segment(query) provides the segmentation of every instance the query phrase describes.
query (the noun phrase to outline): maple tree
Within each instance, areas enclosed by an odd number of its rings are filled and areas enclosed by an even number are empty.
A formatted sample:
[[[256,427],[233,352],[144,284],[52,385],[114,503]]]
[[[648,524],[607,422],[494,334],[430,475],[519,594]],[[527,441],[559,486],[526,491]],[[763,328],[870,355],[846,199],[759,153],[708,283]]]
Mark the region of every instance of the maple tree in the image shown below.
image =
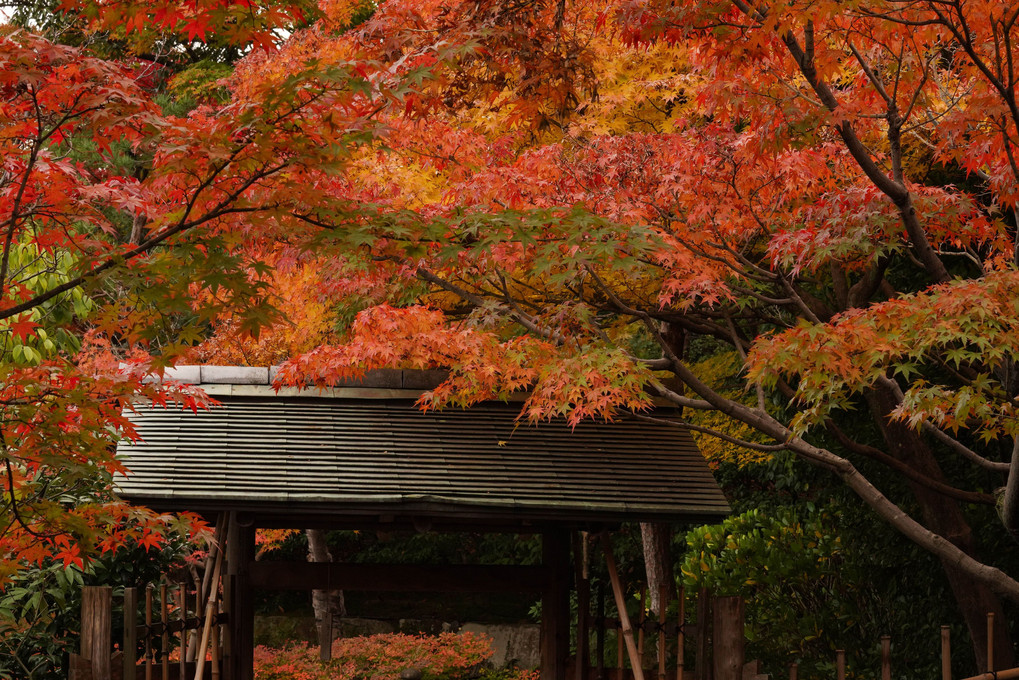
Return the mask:
[[[570,421],[647,408],[651,394],[687,409],[688,426],[764,453],[787,451],[832,471],[898,530],[940,558],[984,666],[985,614],[1002,612],[999,598],[1019,599],[1019,582],[977,547],[971,526],[974,506],[994,507],[995,486],[1004,488],[1004,527],[1013,528],[1019,476],[1009,474],[1016,382],[1011,341],[1017,315],[1009,291],[1015,272],[1016,107],[1010,63],[1016,8],[999,2],[681,3],[645,1],[584,6],[556,3],[387,2],[357,31],[339,32],[318,26],[300,34],[277,55],[240,64],[244,78],[278,78],[294,60],[372,58],[398,66],[432,56],[434,76],[391,124],[392,155],[360,159],[366,169],[349,187],[389,210],[329,238],[345,242],[346,276],[428,284],[417,306],[381,304],[360,314],[343,345],[320,348],[287,364],[283,381],[327,383],[378,366],[450,367],[451,379],[422,399],[425,407],[465,405],[530,387],[523,414],[534,419],[565,415]],[[737,353],[752,387],[750,399],[715,390],[684,357],[692,342],[709,342]],[[906,481],[921,519],[860,473],[854,460],[877,461]],[[863,406],[880,436],[865,441],[846,428],[846,411]],[[992,482],[971,472],[950,480],[941,468],[956,458],[1001,478]],[[724,415],[737,424],[706,427],[700,411]],[[1012,650],[1003,627],[998,628],[997,649]],[[753,431],[747,442],[731,433]],[[996,663],[1011,664],[1009,650]]]
[[[363,2],[322,2],[318,21],[292,33],[277,51],[252,50],[229,79],[230,98],[176,117],[157,107],[130,67],[15,32],[2,39],[4,133],[2,311],[13,354],[3,386],[65,378],[103,393],[89,401],[31,395],[58,415],[30,422],[40,441],[59,436],[71,404],[102,403],[116,430],[130,427],[114,415],[129,395],[160,396],[166,385],[142,382],[153,361],[125,377],[51,340],[88,316],[96,342],[161,346],[155,368],[170,363],[214,321],[243,336],[274,320],[263,309],[267,256],[283,270],[314,266],[315,288],[355,317],[341,342],[316,348],[283,366],[281,381],[326,383],[380,366],[448,367],[451,378],[421,401],[426,408],[469,404],[530,389],[523,414],[530,419],[642,416],[656,397],[684,408],[686,427],[764,454],[789,453],[833,472],[897,530],[940,558],[983,667],[987,611],[1002,617],[1001,598],[1019,602],[1019,580],[977,545],[971,525],[1002,487],[1004,530],[1017,527],[1015,331],[1017,123],[1012,41],[1019,9],[1000,1],[692,2],[629,0],[601,3],[389,0],[366,12]],[[66,6],[97,25],[137,37],[159,26],[191,40],[207,36],[249,3],[94,3]],[[749,383],[746,395],[718,389],[690,355],[695,345],[725,351]],[[860,460],[880,462],[910,489],[911,500],[860,474]],[[43,317],[44,305],[79,290],[78,309],[62,322]],[[35,459],[9,450],[7,479],[22,487]],[[298,14],[269,3],[254,29],[264,46],[267,27]],[[8,264],[17,254],[51,264],[29,282]],[[12,521],[7,534],[32,545],[31,521]],[[1011,665],[1011,644],[999,625],[997,665]],[[865,438],[846,425],[864,411],[876,436]],[[250,357],[298,351],[278,337]],[[82,460],[116,466],[98,442]],[[86,139],[98,156],[89,165],[74,156]],[[122,173],[139,151],[151,162]],[[66,455],[45,468],[76,470]],[[11,489],[7,504],[29,509]]]

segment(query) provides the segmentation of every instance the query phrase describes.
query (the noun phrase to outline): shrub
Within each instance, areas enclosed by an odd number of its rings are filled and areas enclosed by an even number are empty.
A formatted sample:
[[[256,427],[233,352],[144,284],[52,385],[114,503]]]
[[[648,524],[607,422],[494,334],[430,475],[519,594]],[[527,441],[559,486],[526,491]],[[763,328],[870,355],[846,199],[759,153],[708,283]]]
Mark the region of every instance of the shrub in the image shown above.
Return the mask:
[[[399,680],[402,671],[409,668],[421,669],[424,680],[468,680],[474,678],[490,677],[502,680],[534,680],[535,674],[529,671],[491,672],[484,667],[492,655],[491,640],[483,635],[444,633],[437,636],[394,634],[384,634],[343,639],[334,642],[331,662],[319,662],[317,649],[304,644],[291,645],[280,650],[260,646],[255,649],[255,676],[257,680]]]

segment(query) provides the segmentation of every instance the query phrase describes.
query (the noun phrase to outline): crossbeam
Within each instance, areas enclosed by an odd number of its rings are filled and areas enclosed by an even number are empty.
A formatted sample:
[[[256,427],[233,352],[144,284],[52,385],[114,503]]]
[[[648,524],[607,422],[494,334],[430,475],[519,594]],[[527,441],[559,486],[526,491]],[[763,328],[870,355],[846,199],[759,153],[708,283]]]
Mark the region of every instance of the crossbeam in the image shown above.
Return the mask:
[[[548,582],[550,572],[544,567],[534,566],[480,565],[427,565],[316,563],[275,561],[250,563],[250,583],[253,588],[273,590],[333,590],[411,592],[541,592]]]

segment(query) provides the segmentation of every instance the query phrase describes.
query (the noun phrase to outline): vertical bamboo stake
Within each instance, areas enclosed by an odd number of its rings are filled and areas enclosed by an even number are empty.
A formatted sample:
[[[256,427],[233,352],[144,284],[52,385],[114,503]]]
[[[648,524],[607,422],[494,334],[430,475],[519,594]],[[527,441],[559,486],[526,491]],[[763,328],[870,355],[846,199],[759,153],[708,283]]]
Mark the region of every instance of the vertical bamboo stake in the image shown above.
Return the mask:
[[[951,680],[951,655],[950,632],[950,627],[944,624],[941,628],[941,654],[942,680]]]
[[[184,680],[186,673],[186,662],[187,632],[186,628],[187,612],[187,603],[186,586],[184,582],[178,583],[178,595],[179,607],[178,614],[181,626],[179,634],[179,660],[180,680]]]
[[[162,680],[168,680],[169,674],[169,647],[168,614],[167,584],[164,582],[160,584],[160,621],[162,625],[161,646],[161,662]]]
[[[668,592],[664,584],[660,584],[659,597],[660,608],[658,622],[659,624],[657,642],[658,670],[658,676],[659,680],[665,680],[666,676],[666,631],[665,629],[667,621],[666,615]]]
[[[836,650],[837,680],[846,680],[846,661],[845,650]]]
[[[681,586],[678,593],[679,600],[678,605],[678,622],[677,645],[677,673],[676,680],[684,680],[685,662],[685,620],[686,616],[685,605],[685,588]]]
[[[789,680],[798,680],[798,663],[792,662],[789,667]]]
[[[637,642],[637,654],[638,664],[643,669],[644,648],[645,640],[645,626],[647,619],[647,609],[646,605],[647,587],[642,585],[639,595],[639,609],[637,617],[637,627],[638,631]]]
[[[622,631],[621,622],[619,624],[616,628],[616,634],[617,650],[616,654],[617,658],[617,680],[623,680],[624,674],[624,643]]]
[[[602,537],[603,550],[605,554],[606,564],[620,620],[621,630],[631,662],[634,680],[645,680],[641,666],[639,654],[633,636],[631,626],[625,605],[625,599],[608,535],[603,532]]]
[[[890,650],[891,640],[890,636],[885,635],[881,637],[881,676],[882,680],[891,680],[891,654]]]
[[[123,645],[123,680],[136,680],[137,652],[137,619],[138,597],[137,588],[131,587],[125,587],[124,593],[123,622],[124,626]]]
[[[988,612],[987,617],[987,666],[986,670],[989,672],[995,670],[994,655],[994,626],[995,614],[992,612]]]
[[[152,629],[152,613],[153,585],[147,583],[145,597],[145,623],[146,627],[145,642],[145,680],[152,680],[154,655]]]
[[[195,680],[202,680],[203,676],[206,657],[206,650],[209,643],[213,613],[218,595],[223,559],[223,551],[218,551],[211,586],[208,593],[208,600],[205,609],[204,623],[200,645],[199,643]]]
[[[212,640],[211,644],[212,652],[212,665],[211,674],[212,680],[219,680],[220,676],[220,634],[219,636],[220,627],[218,623],[214,623],[212,630]],[[219,602],[217,601],[214,608],[214,616],[218,616],[220,608]]]

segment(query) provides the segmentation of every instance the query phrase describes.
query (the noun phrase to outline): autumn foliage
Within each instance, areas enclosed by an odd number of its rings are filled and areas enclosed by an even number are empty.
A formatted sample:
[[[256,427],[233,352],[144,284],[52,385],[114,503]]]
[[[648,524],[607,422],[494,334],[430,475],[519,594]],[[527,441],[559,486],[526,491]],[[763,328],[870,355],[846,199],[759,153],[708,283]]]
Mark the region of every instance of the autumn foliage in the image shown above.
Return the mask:
[[[974,508],[991,508],[1000,487],[1004,529],[1019,531],[1019,475],[1009,474],[1016,435],[1016,220],[1019,105],[1013,74],[1016,7],[1000,1],[704,2],[623,0],[601,3],[391,0],[377,4],[331,0],[315,8],[283,3],[73,3],[65,6],[81,31],[104,29],[125,48],[145,53],[159,30],[183,43],[219,39],[254,47],[213,90],[184,115],[156,102],[152,70],[126,54],[118,61],[9,28],[0,42],[0,139],[6,160],[0,179],[4,353],[4,460],[11,520],[1,540],[30,547],[44,506],[24,501],[36,469],[83,476],[92,459],[115,466],[99,449],[131,430],[116,414],[130,394],[200,404],[141,377],[179,359],[284,364],[282,383],[324,385],[382,366],[450,368],[450,380],[422,398],[422,407],[464,406],[526,389],[525,419],[643,417],[654,397],[684,408],[683,427],[759,453],[793,455],[834,473],[895,528],[941,559],[975,640],[981,640],[987,610],[1001,613],[1000,597],[1019,600],[1017,576],[982,552],[971,527]],[[64,436],[87,443],[87,452],[38,461],[18,441],[57,442]],[[86,333],[107,352],[105,363],[82,359],[79,339]],[[862,476],[862,460],[889,471],[905,488]],[[723,355],[745,389],[721,388],[717,369]],[[54,530],[78,531],[64,508]],[[944,459],[970,471],[949,480]],[[126,372],[114,367],[128,355],[139,358]],[[58,398],[47,381],[75,388]]]

